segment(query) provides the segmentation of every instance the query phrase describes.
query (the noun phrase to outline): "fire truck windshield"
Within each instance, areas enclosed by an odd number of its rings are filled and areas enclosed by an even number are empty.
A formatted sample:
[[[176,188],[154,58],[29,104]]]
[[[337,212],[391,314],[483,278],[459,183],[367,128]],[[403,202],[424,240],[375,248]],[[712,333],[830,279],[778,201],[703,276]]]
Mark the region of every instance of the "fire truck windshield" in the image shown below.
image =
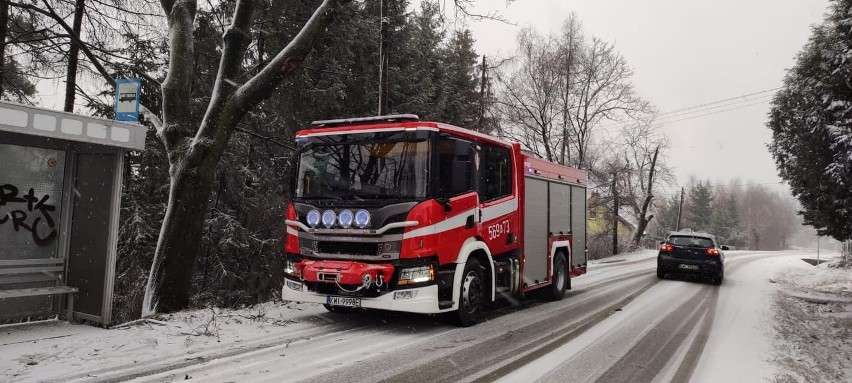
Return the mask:
[[[430,141],[423,139],[418,140],[326,143],[317,143],[306,148],[300,156],[296,192],[296,197],[305,199],[422,199],[428,195],[428,172],[430,161]]]

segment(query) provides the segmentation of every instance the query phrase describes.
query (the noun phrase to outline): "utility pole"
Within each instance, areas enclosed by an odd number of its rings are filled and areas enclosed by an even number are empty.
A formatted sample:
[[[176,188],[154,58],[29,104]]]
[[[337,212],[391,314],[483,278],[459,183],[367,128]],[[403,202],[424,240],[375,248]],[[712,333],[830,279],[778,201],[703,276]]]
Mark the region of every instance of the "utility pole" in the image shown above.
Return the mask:
[[[816,267],[819,267],[820,261],[820,237],[821,236],[817,235],[817,262]]]
[[[619,207],[617,190],[616,185],[616,180],[617,172],[613,170],[612,177],[612,184],[613,206],[613,220],[612,224],[613,238],[612,236],[613,244],[613,255],[618,254],[618,211]]]
[[[380,13],[381,21],[381,33],[380,37],[381,41],[380,46],[380,65],[379,88],[378,115],[386,115],[388,112],[388,102],[387,98],[388,94],[388,59],[389,47],[388,34],[389,28],[388,5],[388,0],[382,0]]]
[[[682,187],[678,212],[677,219],[676,227],[675,231],[679,231],[681,222],[683,204],[684,202],[684,192],[685,188],[683,187]]]

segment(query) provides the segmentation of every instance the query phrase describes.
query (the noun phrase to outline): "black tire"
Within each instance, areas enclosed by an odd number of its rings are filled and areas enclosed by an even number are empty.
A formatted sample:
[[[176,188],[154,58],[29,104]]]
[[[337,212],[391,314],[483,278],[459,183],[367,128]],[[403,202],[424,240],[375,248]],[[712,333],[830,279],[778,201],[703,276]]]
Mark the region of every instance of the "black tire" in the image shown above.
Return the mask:
[[[666,274],[665,273],[663,270],[658,267],[657,269],[657,273],[656,273],[658,278],[661,279],[665,279]]]
[[[714,285],[718,285],[717,286],[722,284],[724,277],[724,272],[722,269],[716,277],[714,277],[712,281]]]
[[[484,269],[476,258],[469,258],[466,264],[462,276],[459,297],[459,307],[451,316],[452,321],[457,325],[464,327],[472,326],[478,322],[482,315],[486,305],[486,298],[485,293],[487,289],[485,285],[484,273]]]
[[[327,304],[323,304],[323,305],[329,312],[341,314],[344,313],[351,313],[355,311],[355,309],[350,307],[332,306]]]
[[[560,251],[556,253],[553,263],[554,265],[552,279],[553,283],[546,289],[546,298],[552,301],[557,301],[562,299],[568,286],[570,283],[570,277],[568,273],[568,267],[566,258],[564,253]]]

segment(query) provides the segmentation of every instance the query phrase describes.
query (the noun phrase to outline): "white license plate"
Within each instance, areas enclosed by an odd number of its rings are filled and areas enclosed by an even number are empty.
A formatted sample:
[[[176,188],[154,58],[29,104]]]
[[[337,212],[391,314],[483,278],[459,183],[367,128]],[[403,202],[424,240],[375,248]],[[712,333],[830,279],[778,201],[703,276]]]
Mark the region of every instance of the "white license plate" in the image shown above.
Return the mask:
[[[700,268],[696,265],[694,265],[680,264],[679,267],[681,269],[693,270],[697,270]]]
[[[331,306],[337,306],[357,308],[361,308],[361,299],[353,297],[328,296],[327,296],[327,304]]]

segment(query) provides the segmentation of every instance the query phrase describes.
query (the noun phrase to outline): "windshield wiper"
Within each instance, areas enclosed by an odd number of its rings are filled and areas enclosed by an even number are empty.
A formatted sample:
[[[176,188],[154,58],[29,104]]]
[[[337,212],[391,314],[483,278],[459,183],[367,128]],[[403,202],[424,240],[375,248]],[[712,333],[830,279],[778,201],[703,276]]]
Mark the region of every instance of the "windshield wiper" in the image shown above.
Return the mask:
[[[322,195],[324,196],[307,196],[297,197],[298,199],[309,200],[340,200],[343,198],[339,196],[328,196]]]

